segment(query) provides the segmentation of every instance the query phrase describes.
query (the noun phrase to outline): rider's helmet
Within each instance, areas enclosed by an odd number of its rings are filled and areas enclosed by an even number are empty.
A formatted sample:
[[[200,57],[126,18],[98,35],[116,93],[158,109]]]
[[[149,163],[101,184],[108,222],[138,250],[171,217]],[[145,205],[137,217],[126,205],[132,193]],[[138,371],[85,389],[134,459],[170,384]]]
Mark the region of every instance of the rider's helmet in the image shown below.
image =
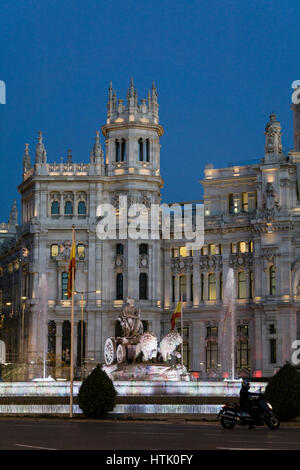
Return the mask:
[[[242,387],[247,389],[248,391],[250,387],[250,384],[248,380],[247,379],[243,379],[242,383]]]

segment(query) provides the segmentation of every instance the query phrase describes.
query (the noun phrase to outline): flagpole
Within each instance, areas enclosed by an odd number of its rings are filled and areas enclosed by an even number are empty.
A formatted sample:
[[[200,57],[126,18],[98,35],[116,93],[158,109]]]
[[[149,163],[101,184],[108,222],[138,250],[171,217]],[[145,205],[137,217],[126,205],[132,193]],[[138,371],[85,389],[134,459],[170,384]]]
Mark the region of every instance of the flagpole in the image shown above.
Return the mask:
[[[72,275],[71,300],[71,331],[70,354],[70,418],[74,417],[73,416],[73,381],[74,375],[73,352],[73,348],[74,326],[74,277],[75,279],[74,272],[74,263],[72,263],[72,270],[71,277]],[[72,225],[72,249],[74,245],[75,247],[75,227],[76,226]]]

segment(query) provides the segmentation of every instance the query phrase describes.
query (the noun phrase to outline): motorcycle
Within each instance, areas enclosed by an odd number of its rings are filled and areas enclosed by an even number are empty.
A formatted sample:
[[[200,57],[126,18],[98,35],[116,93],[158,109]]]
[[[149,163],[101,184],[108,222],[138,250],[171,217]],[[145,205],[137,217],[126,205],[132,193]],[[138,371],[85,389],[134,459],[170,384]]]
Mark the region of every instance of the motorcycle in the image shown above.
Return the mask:
[[[266,424],[270,430],[275,430],[279,429],[280,423],[279,419],[273,414],[271,404],[266,401],[263,393],[259,392],[256,399],[255,397],[252,401],[252,406],[251,415],[241,409],[238,404],[224,404],[218,415],[218,420],[220,420],[222,427],[226,429],[232,429],[235,425],[248,426],[250,428],[254,426],[262,426]]]

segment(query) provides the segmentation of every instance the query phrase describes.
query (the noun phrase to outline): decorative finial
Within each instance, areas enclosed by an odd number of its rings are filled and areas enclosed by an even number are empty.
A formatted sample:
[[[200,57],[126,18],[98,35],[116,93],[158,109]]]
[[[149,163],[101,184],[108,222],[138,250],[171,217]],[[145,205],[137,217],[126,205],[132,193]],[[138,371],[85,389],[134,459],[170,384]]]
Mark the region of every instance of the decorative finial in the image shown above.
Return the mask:
[[[70,164],[72,164],[72,154],[71,149],[68,149],[67,159],[67,163]]]

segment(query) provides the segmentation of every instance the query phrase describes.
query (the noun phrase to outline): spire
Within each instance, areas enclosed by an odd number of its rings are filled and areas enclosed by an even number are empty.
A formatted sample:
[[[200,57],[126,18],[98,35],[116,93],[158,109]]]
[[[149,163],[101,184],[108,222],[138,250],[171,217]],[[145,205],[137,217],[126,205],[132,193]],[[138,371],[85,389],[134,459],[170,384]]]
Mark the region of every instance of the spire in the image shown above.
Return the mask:
[[[273,111],[269,117],[269,121],[266,125],[265,130],[265,158],[270,156],[275,157],[282,153],[281,132],[281,127],[280,122],[276,120],[277,116]]]
[[[17,224],[18,211],[17,210],[17,204],[16,199],[15,199],[12,206],[9,217],[9,224],[11,227],[15,227]]]
[[[157,88],[155,87],[155,83],[153,79],[152,86],[152,101],[153,103],[157,103],[157,96],[158,96],[157,92]]]
[[[131,78],[130,85],[128,89],[127,98],[128,108],[131,109],[137,106],[137,92],[135,88],[134,87],[134,83],[133,78]]]
[[[94,163],[100,163],[100,161],[103,156],[103,152],[102,147],[100,141],[100,133],[98,130],[96,131],[95,142],[93,148],[93,149],[91,152],[91,162]]]
[[[67,160],[67,164],[70,165],[73,163],[72,160],[72,154],[71,149],[68,149]]]
[[[36,152],[35,159],[35,163],[46,163],[47,160],[46,151],[45,147],[43,143],[42,131],[39,131],[38,134],[38,142],[36,146]]]
[[[29,145],[27,142],[25,145],[25,149],[23,159],[23,174],[25,174],[31,167],[31,159],[29,153]]]

